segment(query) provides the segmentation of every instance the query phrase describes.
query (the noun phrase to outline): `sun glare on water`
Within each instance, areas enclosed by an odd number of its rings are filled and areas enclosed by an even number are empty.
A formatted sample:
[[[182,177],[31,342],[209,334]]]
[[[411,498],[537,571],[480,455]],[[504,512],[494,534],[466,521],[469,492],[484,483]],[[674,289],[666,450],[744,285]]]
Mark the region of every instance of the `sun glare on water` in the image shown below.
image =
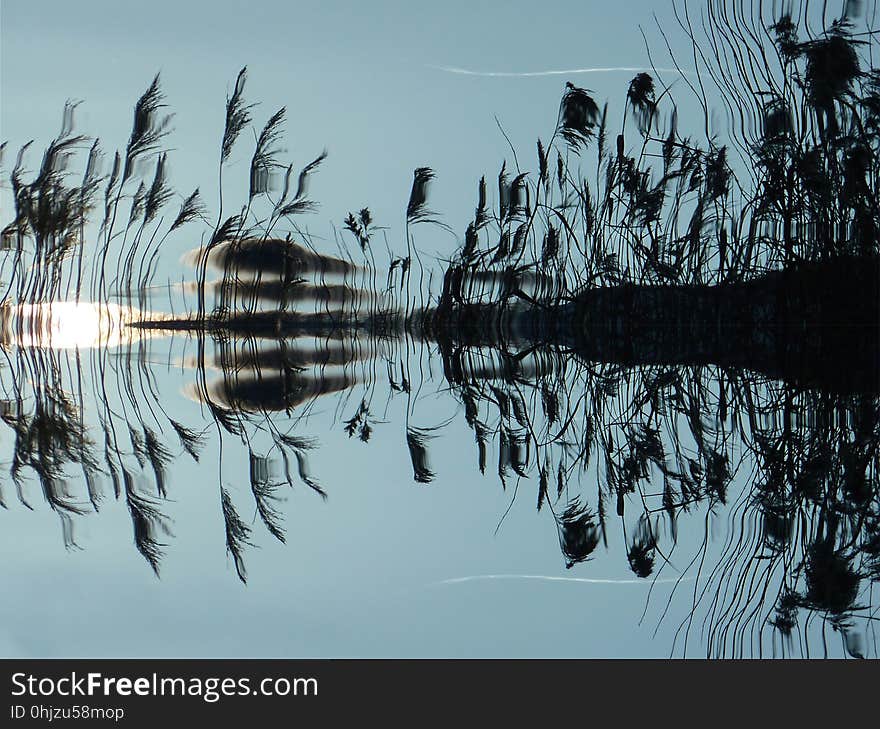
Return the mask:
[[[111,303],[101,304],[89,302],[66,301],[11,305],[0,308],[0,322],[2,326],[0,337],[3,345],[56,349],[85,349],[103,347],[114,348],[152,335],[150,331],[128,326],[131,322],[157,318],[153,314],[147,315],[135,308]]]

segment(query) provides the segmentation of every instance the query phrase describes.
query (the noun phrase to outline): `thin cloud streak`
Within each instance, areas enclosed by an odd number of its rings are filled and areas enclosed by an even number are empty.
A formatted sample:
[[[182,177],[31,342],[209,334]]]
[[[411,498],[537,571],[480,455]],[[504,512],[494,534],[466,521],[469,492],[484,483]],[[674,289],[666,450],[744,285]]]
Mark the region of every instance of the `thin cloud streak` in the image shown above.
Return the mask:
[[[660,73],[674,73],[684,75],[691,75],[694,71],[671,68],[627,67],[601,67],[570,69],[520,72],[492,71],[481,71],[451,66],[428,65],[432,69],[459,75],[486,77],[508,77],[512,78],[553,76],[598,73],[631,72],[639,72],[652,71]]]
[[[443,585],[460,584],[469,582],[495,580],[530,580],[556,582],[567,582],[593,584],[620,585],[636,585],[667,584],[690,581],[694,578],[676,578],[649,580],[645,579],[622,579],[588,578],[566,577],[560,576],[516,574],[487,574],[452,578],[433,583],[435,585]]]

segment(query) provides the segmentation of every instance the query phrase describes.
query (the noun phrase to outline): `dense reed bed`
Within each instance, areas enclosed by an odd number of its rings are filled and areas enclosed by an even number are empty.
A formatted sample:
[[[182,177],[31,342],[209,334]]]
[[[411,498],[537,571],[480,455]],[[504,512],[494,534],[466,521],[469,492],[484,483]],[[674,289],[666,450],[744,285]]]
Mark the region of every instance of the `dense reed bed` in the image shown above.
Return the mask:
[[[857,15],[859,3],[844,3],[842,14],[817,33],[812,28],[806,3],[770,18],[764,4],[732,10],[717,1],[705,7],[677,6],[676,18],[694,46],[695,71],[683,70],[675,82],[690,87],[704,108],[706,140],[684,133],[670,85],[646,72],[635,76],[626,91],[621,122],[615,134],[612,109],[593,98],[588,90],[568,84],[560,105],[558,123],[547,143],[537,139],[537,170],[500,168],[495,205],[490,204],[486,177],[480,179],[475,216],[465,231],[462,245],[445,270],[434,329],[462,327],[462,318],[485,316],[487,304],[502,307],[515,300],[546,308],[577,301],[581,320],[589,321],[587,337],[602,337],[629,322],[663,330],[684,320],[706,335],[719,328],[750,329],[757,323],[770,339],[789,328],[818,330],[825,326],[878,328],[880,305],[876,282],[878,266],[878,73],[872,62],[876,40],[869,21]],[[711,131],[708,89],[715,85],[727,108],[730,133],[725,144]]]

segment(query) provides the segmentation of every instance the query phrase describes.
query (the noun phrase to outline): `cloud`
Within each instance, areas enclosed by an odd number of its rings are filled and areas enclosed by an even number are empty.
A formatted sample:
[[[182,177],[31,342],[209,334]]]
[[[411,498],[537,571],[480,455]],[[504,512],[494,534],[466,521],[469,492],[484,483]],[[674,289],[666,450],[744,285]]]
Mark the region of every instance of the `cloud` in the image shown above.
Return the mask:
[[[529,71],[521,72],[497,71],[482,71],[450,66],[429,65],[428,67],[443,72],[461,75],[484,77],[504,77],[513,78],[559,76],[582,74],[601,73],[631,72],[635,73],[649,71],[660,73],[672,73],[684,75],[692,74],[694,72],[685,69],[632,67],[598,67],[556,70]]]
[[[661,584],[692,581],[694,579],[684,577],[680,578],[658,579],[653,580],[647,579],[577,578],[573,577],[542,575],[514,574],[486,574],[452,578],[433,583],[435,585],[447,585],[478,581],[499,580],[532,580],[554,582],[565,582],[612,585],[643,585],[656,583]]]

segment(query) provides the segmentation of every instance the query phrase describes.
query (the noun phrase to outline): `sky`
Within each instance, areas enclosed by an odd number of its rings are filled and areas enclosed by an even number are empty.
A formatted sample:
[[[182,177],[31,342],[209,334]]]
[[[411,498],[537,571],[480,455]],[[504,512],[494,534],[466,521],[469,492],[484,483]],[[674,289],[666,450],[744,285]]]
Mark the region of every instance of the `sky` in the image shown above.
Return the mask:
[[[605,3],[559,2],[538,8],[532,3],[440,3],[242,2],[184,3],[161,0],[137,8],[118,2],[47,3],[4,0],[2,7],[2,47],[0,133],[11,153],[28,139],[47,140],[57,133],[65,99],[83,100],[77,115],[78,131],[99,137],[108,152],[124,147],[130,127],[133,103],[159,71],[169,110],[175,115],[169,140],[171,177],[180,196],[200,186],[209,204],[216,199],[216,169],[225,100],[241,67],[248,66],[247,100],[259,103],[252,115],[259,126],[280,106],[288,108],[284,157],[301,167],[326,147],[330,156],[314,180],[312,195],[322,203],[321,214],[305,221],[316,235],[329,235],[329,221],[339,224],[349,210],[370,206],[378,223],[389,228],[390,246],[396,246],[414,168],[427,165],[437,172],[430,205],[461,235],[474,206],[477,179],[495,176],[505,158],[511,167],[514,147],[524,169],[535,168],[535,139],[551,137],[566,80],[594,90],[596,98],[610,100],[612,119],[621,112],[631,71],[520,77],[482,77],[449,72],[439,67],[489,72],[535,72],[607,67],[638,68],[649,65],[642,26],[659,68],[670,66],[653,16],[657,13],[670,36],[674,22],[664,2]],[[251,140],[242,138],[230,161],[227,184],[246,184]],[[439,236],[428,247],[444,254],[456,246],[454,238]]]
[[[168,2],[1,0],[0,19],[0,136],[13,150],[32,138],[45,145],[57,132],[65,99],[79,100],[77,131],[100,137],[106,150],[125,147],[133,103],[159,71],[174,126],[168,142],[172,184],[181,196],[199,186],[215,214],[217,164],[225,100],[242,65],[248,68],[247,98],[258,126],[282,105],[287,108],[285,155],[301,167],[325,148],[330,153],[310,192],[323,206],[307,223],[316,236],[328,236],[348,212],[368,205],[397,248],[414,168],[427,165],[437,172],[430,205],[459,234],[473,212],[477,180],[513,162],[512,144],[523,167],[533,167],[535,140],[551,136],[566,80],[591,89],[619,115],[632,71],[489,77],[481,72],[525,73],[592,68],[648,68],[643,28],[659,66],[669,66],[653,15],[669,30],[675,25],[665,2],[340,2]],[[0,654],[10,655],[445,656],[667,655],[674,624],[651,640],[654,623],[638,625],[647,595],[645,586],[527,579],[447,583],[443,580],[490,573],[566,577],[552,518],[535,516],[533,496],[517,501],[501,531],[494,531],[510,500],[494,481],[475,479],[472,436],[460,422],[435,445],[441,479],[429,489],[414,488],[398,432],[386,427],[369,451],[336,434],[327,437],[314,466],[332,490],[328,504],[299,491],[285,507],[291,536],[285,546],[264,538],[249,559],[250,583],[243,588],[225,556],[214,472],[183,460],[175,467],[174,546],[159,581],[135,551],[123,504],[113,503],[81,526],[82,550],[64,551],[56,516],[44,507],[33,514],[19,507],[0,514],[0,547],[5,596],[0,607]],[[620,551],[578,575],[599,580],[630,578]],[[246,183],[251,139],[242,138],[225,173],[233,186]],[[199,242],[182,236],[163,259],[163,273],[180,276],[178,255]],[[440,396],[421,405],[426,425],[453,414]],[[227,455],[229,488],[240,490],[247,457]],[[441,256],[455,248],[454,237],[426,232],[425,247]],[[171,368],[157,376],[168,392],[181,392],[188,376]],[[174,410],[183,419],[198,420],[198,407],[181,401]]]

